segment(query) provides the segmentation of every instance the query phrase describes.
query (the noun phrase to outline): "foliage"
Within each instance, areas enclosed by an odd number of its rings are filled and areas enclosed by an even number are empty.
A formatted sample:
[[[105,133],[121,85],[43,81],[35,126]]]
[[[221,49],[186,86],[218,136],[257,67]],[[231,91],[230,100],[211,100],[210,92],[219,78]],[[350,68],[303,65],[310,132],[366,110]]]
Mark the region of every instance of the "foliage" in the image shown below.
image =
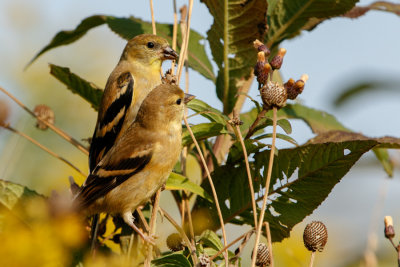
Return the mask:
[[[242,146],[230,123],[232,112],[236,106],[238,95],[244,91],[245,81],[251,81],[257,54],[252,43],[255,39],[263,39],[272,52],[271,58],[282,41],[295,37],[305,30],[312,30],[322,21],[345,14],[355,6],[356,0],[306,0],[284,1],[273,0],[221,1],[202,0],[215,20],[205,36],[191,29],[189,42],[188,63],[191,68],[214,83],[216,92],[223,105],[223,109],[219,110],[198,99],[191,101],[188,107],[209,121],[190,127],[213,169],[212,175],[225,223],[254,226],[249,186]],[[296,103],[287,105],[278,111],[278,125],[286,132],[277,136],[295,145],[285,149],[280,149],[277,153],[272,171],[272,179],[268,195],[270,202],[265,219],[271,227],[272,241],[277,242],[289,237],[292,228],[322,204],[329,194],[364,153],[373,150],[390,176],[392,167],[386,148],[400,148],[400,138],[370,138],[353,132],[344,126],[333,116],[325,112]],[[220,227],[210,185],[206,178],[198,185],[182,173],[171,173],[165,188],[172,191],[178,206],[184,197],[188,197],[192,204],[191,213],[194,222],[197,257],[205,253],[211,257],[223,248],[220,237],[214,232]],[[74,30],[59,32],[32,60],[29,64],[48,51],[77,41],[93,28],[105,24],[120,37],[129,39],[138,34],[151,32],[151,23],[133,17],[125,18],[103,15],[95,15],[84,19]],[[249,161],[257,201],[262,200],[270,155],[269,145],[264,139],[271,137],[272,113],[268,112],[258,125],[254,135],[244,141]],[[68,68],[50,64],[50,73],[71,91],[88,101],[96,111],[99,107],[102,91],[99,87],[75,74]],[[14,212],[21,201],[30,201],[31,197],[47,200],[22,186],[0,181],[0,202],[3,209]],[[78,258],[82,263],[85,259],[75,250],[82,249],[84,238],[72,241],[62,237],[54,246],[58,249],[56,257],[62,257],[62,264],[72,264]],[[193,266],[193,260],[187,247],[181,251],[172,253],[166,252],[151,262],[153,266]],[[303,120],[316,135],[305,144],[300,145],[290,136],[292,129],[290,122],[293,118]],[[243,124],[239,127],[242,134],[246,134],[250,126],[256,119],[262,107],[262,101],[254,100],[256,108],[240,114]],[[216,136],[231,136],[232,143],[223,163],[217,161],[215,155]],[[189,153],[197,157],[199,153],[194,147],[188,129],[184,128],[182,140]],[[172,41],[173,24],[157,24],[158,34]],[[112,240],[122,246],[123,240],[115,237],[125,232],[115,218],[115,227]],[[210,48],[213,61],[218,68],[216,75],[206,50],[207,43]],[[44,265],[53,259],[39,259],[37,265]],[[235,253],[229,252],[230,261],[236,261]],[[66,221],[72,226],[77,225],[74,218]],[[3,241],[10,242],[10,236],[3,236]],[[113,227],[104,219],[105,228]],[[53,231],[53,227],[64,227],[57,224],[48,226]],[[100,236],[103,242],[107,241],[104,233]],[[350,97],[356,89],[341,98]],[[149,219],[149,213],[146,208],[143,212]],[[77,236],[83,236],[77,226]],[[179,29],[177,41],[182,39]],[[178,41],[178,50],[183,45]],[[70,252],[69,256],[59,256]],[[38,245],[32,241],[31,246]],[[222,260],[220,255],[216,260]]]

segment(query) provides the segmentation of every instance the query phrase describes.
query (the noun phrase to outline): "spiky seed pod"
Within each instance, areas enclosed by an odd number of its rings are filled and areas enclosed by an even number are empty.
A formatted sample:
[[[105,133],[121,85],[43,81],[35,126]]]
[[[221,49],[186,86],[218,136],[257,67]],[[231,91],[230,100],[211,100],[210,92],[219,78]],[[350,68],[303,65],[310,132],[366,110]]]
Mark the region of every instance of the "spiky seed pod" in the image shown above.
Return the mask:
[[[327,242],[328,238],[328,234],[326,226],[322,222],[318,221],[313,221],[306,226],[303,235],[303,239],[305,247],[309,250],[313,252],[317,251],[322,252]]]
[[[10,113],[10,109],[7,102],[4,100],[0,100],[0,125],[5,125]]]
[[[263,266],[261,267],[269,266],[271,262],[270,255],[268,248],[268,246],[264,243],[259,243],[257,249],[256,261],[255,265],[258,266]]]
[[[51,124],[54,124],[55,120],[55,116],[53,110],[49,107],[45,105],[37,105],[34,109],[34,114],[41,119]],[[48,128],[46,124],[45,124],[39,120],[37,120],[36,125],[36,127],[42,130],[46,130]]]
[[[386,238],[390,239],[394,237],[395,235],[395,233],[393,225],[393,220],[391,216],[385,216],[384,221],[385,226],[384,233]]]
[[[180,235],[181,234],[176,233],[172,233],[174,234],[169,235],[166,241],[166,243],[168,247],[171,251],[179,251],[183,249],[182,239]]]
[[[265,86],[261,88],[261,97],[264,104],[268,107],[274,107],[281,108],[285,106],[286,105],[287,95],[286,89],[281,85],[275,82],[269,81]]]
[[[283,59],[286,53],[286,49],[284,48],[280,48],[278,51],[277,55],[273,57],[273,58],[270,63],[272,67],[272,69],[280,69],[282,65],[283,61]]]
[[[211,266],[211,262],[209,256],[206,254],[200,254],[199,259],[198,257],[200,264],[200,266],[203,267],[209,267]]]

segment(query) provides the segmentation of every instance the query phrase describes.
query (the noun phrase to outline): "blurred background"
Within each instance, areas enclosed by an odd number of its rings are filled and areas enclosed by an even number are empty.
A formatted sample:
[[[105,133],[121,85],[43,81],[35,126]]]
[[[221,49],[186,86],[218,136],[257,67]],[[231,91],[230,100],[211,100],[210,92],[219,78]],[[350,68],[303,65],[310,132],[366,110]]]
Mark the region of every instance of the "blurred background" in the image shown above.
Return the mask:
[[[16,0],[10,1],[0,0],[0,85],[32,109],[37,104],[46,104],[56,112],[56,124],[78,140],[91,137],[96,119],[96,114],[89,104],[76,95],[71,94],[66,87],[49,74],[48,62],[68,68],[73,72],[103,88],[108,77],[120,57],[125,41],[103,26],[93,29],[80,40],[70,45],[52,50],[41,57],[25,70],[27,63],[61,30],[74,29],[84,18],[96,14],[103,14],[124,17],[133,16],[151,21],[149,1],[86,1]],[[331,113],[348,128],[372,137],[390,135],[400,137],[400,26],[400,17],[390,13],[372,11],[357,19],[336,18],[324,22],[311,32],[307,32],[282,44],[287,50],[282,71],[283,79],[298,78],[306,72],[310,78],[299,100],[305,105]],[[360,266],[369,243],[380,266],[394,266],[396,260],[394,251],[389,242],[383,236],[383,215],[393,216],[396,231],[400,234],[400,174],[399,170],[400,156],[399,151],[390,151],[396,166],[393,178],[389,178],[371,152],[367,153],[333,190],[326,201],[311,215],[294,228],[290,238],[274,246],[276,266],[308,266],[309,254],[302,244],[302,232],[306,224],[314,220],[321,220],[327,225],[329,233],[328,243],[324,251],[316,256],[316,266]],[[62,191],[68,189],[68,176],[72,175],[80,184],[85,177],[20,137],[0,129],[0,178],[23,184],[45,195],[49,195],[52,190]],[[43,132],[34,127],[35,120],[0,93],[0,100],[6,100],[11,109],[11,116],[8,120],[12,126],[29,135],[72,162],[84,172],[88,171],[87,156],[50,131]],[[220,108],[213,84],[191,70],[189,80],[191,94],[213,106]],[[334,105],[334,99],[346,89],[360,83],[373,81],[386,85],[350,100],[339,107]],[[191,27],[205,36],[212,22],[212,18],[205,5],[195,1]],[[173,22],[172,1],[154,0],[156,22]],[[314,136],[308,127],[301,121],[292,121],[293,136],[300,145]],[[228,227],[230,241],[236,238],[236,227]],[[258,99],[258,91],[254,83],[249,95]],[[164,203],[171,201],[169,193],[163,193]],[[249,100],[243,110],[254,107]],[[360,1],[358,5],[366,5],[374,1]],[[285,148],[288,143],[278,143],[278,148]],[[187,2],[178,0],[178,8]],[[194,117],[191,122],[197,123],[200,118]]]

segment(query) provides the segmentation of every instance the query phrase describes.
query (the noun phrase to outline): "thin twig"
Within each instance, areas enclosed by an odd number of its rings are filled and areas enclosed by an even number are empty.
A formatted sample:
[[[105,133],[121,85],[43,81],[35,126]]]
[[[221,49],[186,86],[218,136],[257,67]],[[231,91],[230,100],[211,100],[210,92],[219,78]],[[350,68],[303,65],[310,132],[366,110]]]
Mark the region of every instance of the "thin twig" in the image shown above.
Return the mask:
[[[136,210],[142,223],[143,223],[143,227],[144,226],[146,231],[149,232],[150,232],[150,227],[147,222],[145,217],[144,216],[142,211],[141,208],[137,208]]]
[[[309,267],[313,267],[314,260],[315,256],[315,251],[313,251],[311,255],[309,266]]]
[[[173,28],[172,45],[172,49],[175,50],[176,50],[177,40],[177,31],[178,27],[177,18],[177,9],[176,0],[173,0],[173,4],[174,16],[173,14],[174,20]],[[171,64],[171,72],[172,76],[174,74],[175,66],[175,60],[173,60]]]
[[[167,213],[164,209],[160,208],[164,215],[167,219],[175,228],[180,234],[183,240],[190,251],[190,253],[194,264],[196,267],[199,261],[197,257],[196,250],[197,249],[193,246],[192,245],[184,230],[178,225],[169,213]]]
[[[78,141],[72,137],[70,136],[62,130],[55,126],[54,124],[50,123],[43,119],[37,116],[37,115],[21,102],[14,96],[3,88],[1,87],[0,86],[0,90],[4,93],[9,97],[22,108],[32,116],[44,124],[52,130],[57,134],[76,147],[80,150],[87,155],[89,154],[88,149]]]
[[[266,114],[267,110],[266,108],[263,108],[262,111],[260,111],[256,119],[250,127],[245,137],[245,139],[249,139],[254,133],[256,127],[260,121],[264,116]]]
[[[156,32],[156,27],[154,15],[153,0],[150,0],[151,17],[152,19],[152,30],[154,35],[158,34]]]
[[[188,54],[187,53],[189,39],[190,33],[190,27],[191,19],[193,4],[193,0],[189,0],[189,9],[187,19],[187,28],[185,34],[185,38],[181,48],[179,61],[178,64],[177,76],[178,84],[179,84],[180,79],[184,63],[186,59],[184,55]]]
[[[259,241],[260,239],[261,233],[262,223],[264,220],[265,211],[266,209],[268,196],[269,192],[269,188],[271,177],[274,158],[275,150],[276,135],[277,121],[277,108],[273,106],[273,135],[271,148],[270,152],[270,156],[268,169],[265,187],[265,193],[263,199],[263,201],[259,218],[259,221],[256,234],[256,238],[253,250],[253,255],[255,255],[256,255]],[[254,267],[255,265],[256,257],[254,256],[252,259],[252,265],[250,266]]]
[[[252,228],[252,229],[245,233],[240,236],[227,245],[211,257],[210,256],[210,261],[212,261],[220,255],[230,247],[245,237],[250,233],[254,232],[254,228]]]
[[[154,235],[156,231],[156,225],[157,213],[159,208],[159,204],[161,189],[158,189],[155,195],[153,206],[150,223],[150,230],[149,235],[150,237]],[[148,244],[148,249],[145,261],[145,266],[150,266],[151,261],[152,259],[153,251],[153,247],[151,243]]]
[[[268,244],[268,249],[270,257],[270,266],[273,267],[274,267],[273,253],[272,248],[272,241],[270,227],[268,222],[263,223],[265,224],[266,231]]]
[[[243,139],[240,128],[238,124],[235,124],[235,128],[236,130],[235,132],[241,144],[245,161],[246,168],[249,185],[250,188],[252,205],[254,222],[254,227],[257,228],[257,212],[255,198],[255,194],[252,179],[249,163],[247,154],[247,150],[245,145]]]
[[[183,118],[188,131],[195,145],[201,159],[202,163],[204,167],[212,190],[213,196],[215,203],[221,226],[224,241],[224,245],[227,245],[227,240],[225,228],[222,213],[220,207],[218,198],[216,190],[209,171],[205,160],[201,150],[197,141],[194,135],[186,118],[186,116],[183,117]],[[228,266],[228,255],[225,251],[224,255],[226,263],[226,266]]]
[[[60,160],[66,164],[71,167],[83,176],[86,177],[87,175],[83,173],[80,169],[75,166],[70,162],[64,158],[60,156],[46,147],[27,135],[15,129],[8,125],[0,124],[0,127],[2,127],[8,130],[17,134],[26,139],[37,146],[51,155],[56,158]]]

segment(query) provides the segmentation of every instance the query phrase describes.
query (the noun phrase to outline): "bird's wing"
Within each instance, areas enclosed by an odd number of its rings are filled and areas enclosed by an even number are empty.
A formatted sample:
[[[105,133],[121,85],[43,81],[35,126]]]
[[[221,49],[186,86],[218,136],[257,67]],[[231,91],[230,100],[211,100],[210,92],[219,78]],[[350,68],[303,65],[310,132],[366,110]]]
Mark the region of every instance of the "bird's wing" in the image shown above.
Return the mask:
[[[107,155],[96,167],[92,173],[88,177],[81,189],[77,198],[81,207],[83,208],[87,207],[97,199],[104,196],[109,192],[142,170],[151,160],[153,153],[153,146],[150,145],[146,146],[140,146],[131,154],[129,158],[122,158],[118,159],[118,155],[112,155],[115,150],[111,150]]]
[[[134,87],[134,80],[132,74],[129,72],[125,72],[118,77],[110,86],[112,86],[111,91],[112,96],[102,96],[105,97],[112,97],[111,102],[105,109],[99,117],[97,123],[95,131],[91,142],[89,154],[89,165],[90,171],[93,171],[102,158],[110,149],[114,144],[119,134],[124,123],[125,118],[132,102],[132,99]]]

